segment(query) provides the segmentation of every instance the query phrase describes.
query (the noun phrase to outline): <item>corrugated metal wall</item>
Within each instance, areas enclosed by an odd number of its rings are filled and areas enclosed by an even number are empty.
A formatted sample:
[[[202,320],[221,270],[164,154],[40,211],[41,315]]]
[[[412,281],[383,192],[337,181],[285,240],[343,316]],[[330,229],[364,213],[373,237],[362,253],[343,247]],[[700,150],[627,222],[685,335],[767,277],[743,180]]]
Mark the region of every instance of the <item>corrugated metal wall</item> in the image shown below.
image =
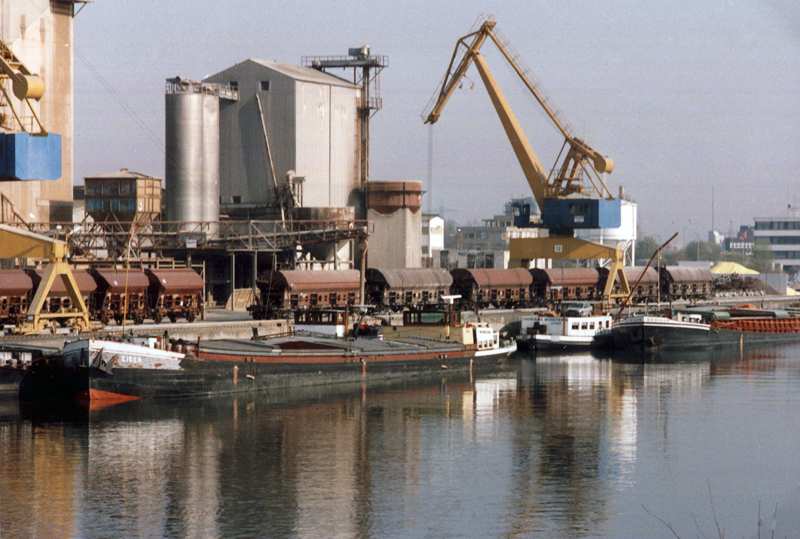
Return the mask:
[[[306,179],[303,188],[304,207],[346,206],[351,192],[358,184],[358,128],[356,110],[360,89],[329,76],[315,72],[302,80],[298,77],[308,74],[306,68],[248,60],[207,78],[206,82],[225,84],[236,81],[240,96],[239,102],[222,102],[220,113],[220,193],[224,204],[238,200],[243,203],[275,205],[274,186],[267,158],[256,94],[260,96],[278,184],[283,186],[288,170]],[[327,78],[335,84],[323,83]]]

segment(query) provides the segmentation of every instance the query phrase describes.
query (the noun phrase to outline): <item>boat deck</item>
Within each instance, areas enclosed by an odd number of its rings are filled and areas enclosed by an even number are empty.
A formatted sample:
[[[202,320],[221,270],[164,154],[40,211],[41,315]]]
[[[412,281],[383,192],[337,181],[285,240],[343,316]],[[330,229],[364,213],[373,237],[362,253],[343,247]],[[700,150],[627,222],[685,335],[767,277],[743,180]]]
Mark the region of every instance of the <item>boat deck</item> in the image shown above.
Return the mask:
[[[433,338],[415,337],[388,340],[374,339],[358,339],[349,341],[315,336],[276,337],[268,340],[247,340],[227,339],[200,341],[200,349],[205,352],[251,356],[266,355],[283,355],[287,354],[298,355],[312,354],[317,355],[338,355],[347,354],[374,355],[421,352],[427,351],[436,352],[446,352],[463,351],[463,346],[456,342]]]

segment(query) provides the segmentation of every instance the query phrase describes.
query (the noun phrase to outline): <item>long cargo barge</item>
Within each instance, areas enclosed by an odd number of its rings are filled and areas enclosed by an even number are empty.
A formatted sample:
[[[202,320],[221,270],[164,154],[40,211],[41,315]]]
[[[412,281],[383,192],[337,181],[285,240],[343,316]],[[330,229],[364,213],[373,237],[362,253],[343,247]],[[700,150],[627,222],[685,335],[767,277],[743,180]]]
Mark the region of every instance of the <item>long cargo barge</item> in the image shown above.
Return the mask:
[[[448,335],[459,339],[404,335],[399,338],[374,337],[343,339],[311,335],[294,335],[261,340],[244,340],[228,339],[171,343],[170,350],[164,350],[165,343],[154,337],[137,343],[92,339],[68,343],[60,353],[33,361],[20,386],[20,398],[73,398],[97,405],[111,404],[139,398],[170,398],[256,392],[266,390],[416,376],[449,370],[461,370],[498,363],[516,349],[515,343],[501,343],[491,329],[466,326],[449,328]]]
[[[644,350],[675,351],[736,345],[740,346],[751,345],[800,342],[800,318],[789,315],[786,311],[760,309],[750,305],[728,308],[696,308],[677,310],[670,316],[633,316],[615,323],[611,329],[597,334],[594,341],[595,348],[629,351]]]

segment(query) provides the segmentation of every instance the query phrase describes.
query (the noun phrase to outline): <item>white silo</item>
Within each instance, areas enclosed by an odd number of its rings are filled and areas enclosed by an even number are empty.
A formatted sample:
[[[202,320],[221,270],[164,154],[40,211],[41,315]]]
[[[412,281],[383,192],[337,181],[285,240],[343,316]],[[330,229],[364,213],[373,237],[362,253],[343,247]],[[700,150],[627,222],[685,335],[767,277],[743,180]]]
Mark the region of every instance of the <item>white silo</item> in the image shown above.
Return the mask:
[[[209,235],[217,234],[219,217],[219,96],[218,89],[211,85],[176,78],[168,80],[165,102],[166,122],[166,158],[165,169],[166,211],[167,221],[196,222],[211,223],[206,230]]]

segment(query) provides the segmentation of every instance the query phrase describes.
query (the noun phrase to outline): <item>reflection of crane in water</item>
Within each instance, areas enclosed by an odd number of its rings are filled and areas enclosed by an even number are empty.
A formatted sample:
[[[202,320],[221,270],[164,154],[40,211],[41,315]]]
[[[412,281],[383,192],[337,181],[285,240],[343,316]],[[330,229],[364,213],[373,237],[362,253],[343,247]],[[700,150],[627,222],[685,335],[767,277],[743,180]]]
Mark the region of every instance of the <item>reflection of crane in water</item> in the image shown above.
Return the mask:
[[[636,432],[636,402],[635,391],[619,365],[599,361],[587,355],[564,358],[539,358],[536,363],[526,361],[522,362],[515,404],[507,407],[514,415],[511,422],[529,425],[514,431],[512,441],[512,495],[517,502],[517,509],[508,523],[507,535],[511,536],[539,531],[542,522],[549,522],[558,528],[547,530],[554,536],[571,536],[577,530],[595,529],[607,518],[615,488],[626,476],[634,464]]]

